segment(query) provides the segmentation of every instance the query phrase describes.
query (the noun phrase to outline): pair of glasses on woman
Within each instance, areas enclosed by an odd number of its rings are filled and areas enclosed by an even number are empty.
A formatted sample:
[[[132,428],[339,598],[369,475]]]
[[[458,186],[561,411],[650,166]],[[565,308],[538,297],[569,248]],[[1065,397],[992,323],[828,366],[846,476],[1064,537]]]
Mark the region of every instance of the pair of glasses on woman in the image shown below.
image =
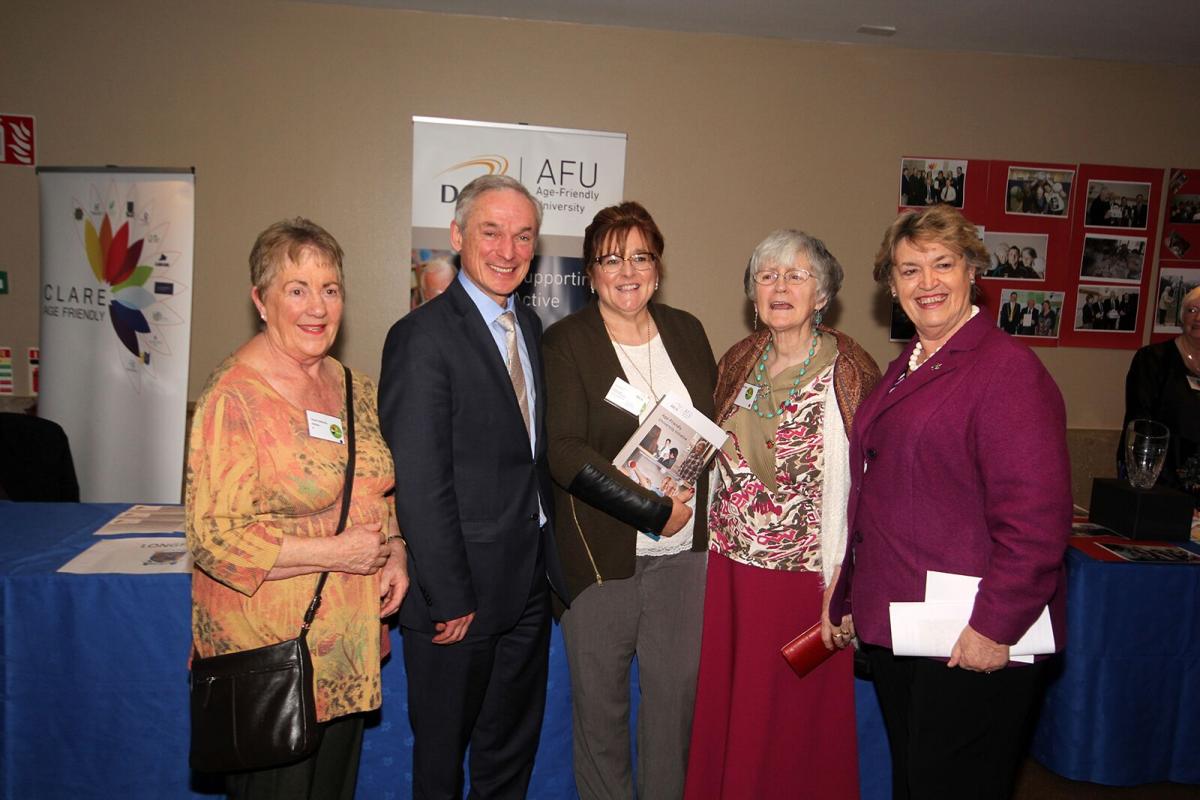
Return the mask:
[[[782,272],[775,270],[767,270],[756,272],[753,277],[754,281],[760,285],[772,285],[776,283],[782,278],[787,285],[801,285],[812,277],[812,273],[805,269],[797,268]]]
[[[636,252],[625,258],[615,253],[599,256],[594,260],[603,272],[611,274],[619,271],[623,263],[628,262],[634,270],[643,271],[651,269],[656,261],[655,255],[647,252]]]

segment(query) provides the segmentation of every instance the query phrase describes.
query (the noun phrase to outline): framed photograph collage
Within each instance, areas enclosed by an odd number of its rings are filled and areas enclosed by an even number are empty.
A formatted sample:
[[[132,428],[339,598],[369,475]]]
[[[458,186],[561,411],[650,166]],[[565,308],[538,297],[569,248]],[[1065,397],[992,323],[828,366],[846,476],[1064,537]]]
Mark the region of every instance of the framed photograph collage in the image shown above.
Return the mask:
[[[1033,345],[1135,349],[1141,345],[1146,326],[1155,324],[1149,310],[1157,296],[1150,285],[1156,247],[1163,170],[1096,165],[967,159],[904,157],[901,161],[899,210],[916,209],[939,201],[955,205],[978,226],[989,256],[989,265],[978,278],[984,311],[995,318],[996,325]],[[893,308],[893,337],[911,328],[895,318],[900,312]],[[1200,260],[1200,222],[1198,218],[1191,233]],[[1200,213],[1200,174],[1190,184],[1197,194],[1195,211]]]
[[[1156,343],[1180,334],[1180,304],[1183,297],[1200,283],[1200,169],[1172,168],[1169,173],[1167,184],[1167,198],[1156,283],[1151,294],[1149,312],[1153,320],[1151,341]]]

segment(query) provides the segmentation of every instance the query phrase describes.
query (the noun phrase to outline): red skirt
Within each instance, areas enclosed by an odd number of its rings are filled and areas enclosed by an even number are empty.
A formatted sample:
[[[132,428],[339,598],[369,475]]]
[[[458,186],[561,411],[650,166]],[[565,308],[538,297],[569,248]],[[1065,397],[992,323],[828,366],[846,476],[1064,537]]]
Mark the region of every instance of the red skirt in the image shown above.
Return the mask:
[[[848,649],[834,656],[800,680],[778,652],[783,645],[819,620],[821,605],[820,575],[813,572],[772,570],[745,565],[713,552],[709,556],[699,674],[685,791],[688,800],[722,800],[788,798],[817,798],[827,800],[859,797],[852,653]]]

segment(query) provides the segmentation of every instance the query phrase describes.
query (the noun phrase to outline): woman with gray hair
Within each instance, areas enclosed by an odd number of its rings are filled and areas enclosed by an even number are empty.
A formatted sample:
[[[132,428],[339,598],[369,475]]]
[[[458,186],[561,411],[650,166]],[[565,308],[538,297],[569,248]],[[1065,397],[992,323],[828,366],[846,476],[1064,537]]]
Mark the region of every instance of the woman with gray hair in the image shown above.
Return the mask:
[[[847,437],[858,404],[880,378],[876,364],[854,340],[820,323],[842,282],[842,268],[820,240],[794,229],[773,232],[756,247],[745,273],[745,290],[754,307],[756,330],[729,350],[721,360],[715,397],[716,421],[730,434],[716,461],[709,520],[710,544],[700,668],[685,797],[789,797],[802,779],[805,797],[845,797],[858,795],[852,658],[843,651],[799,681],[778,652],[791,638],[819,622],[825,647],[836,646],[826,613],[828,589],[836,580],[846,537],[845,511],[849,484]]]

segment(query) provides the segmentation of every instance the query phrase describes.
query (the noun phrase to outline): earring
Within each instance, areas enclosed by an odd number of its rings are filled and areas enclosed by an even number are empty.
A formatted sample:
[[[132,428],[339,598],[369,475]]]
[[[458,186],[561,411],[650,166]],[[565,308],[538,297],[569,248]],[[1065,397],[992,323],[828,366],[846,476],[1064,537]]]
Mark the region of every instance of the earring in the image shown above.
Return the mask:
[[[265,313],[260,312],[260,319],[264,322],[268,321],[267,320]]]
[[[815,313],[813,323],[814,327],[818,326],[822,323],[823,317],[823,311],[819,309]]]
[[[654,286],[654,291],[657,291],[659,287],[659,282],[657,279]]]
[[[753,328],[756,332],[758,328],[758,315],[757,306],[755,303],[754,310],[754,322]]]

